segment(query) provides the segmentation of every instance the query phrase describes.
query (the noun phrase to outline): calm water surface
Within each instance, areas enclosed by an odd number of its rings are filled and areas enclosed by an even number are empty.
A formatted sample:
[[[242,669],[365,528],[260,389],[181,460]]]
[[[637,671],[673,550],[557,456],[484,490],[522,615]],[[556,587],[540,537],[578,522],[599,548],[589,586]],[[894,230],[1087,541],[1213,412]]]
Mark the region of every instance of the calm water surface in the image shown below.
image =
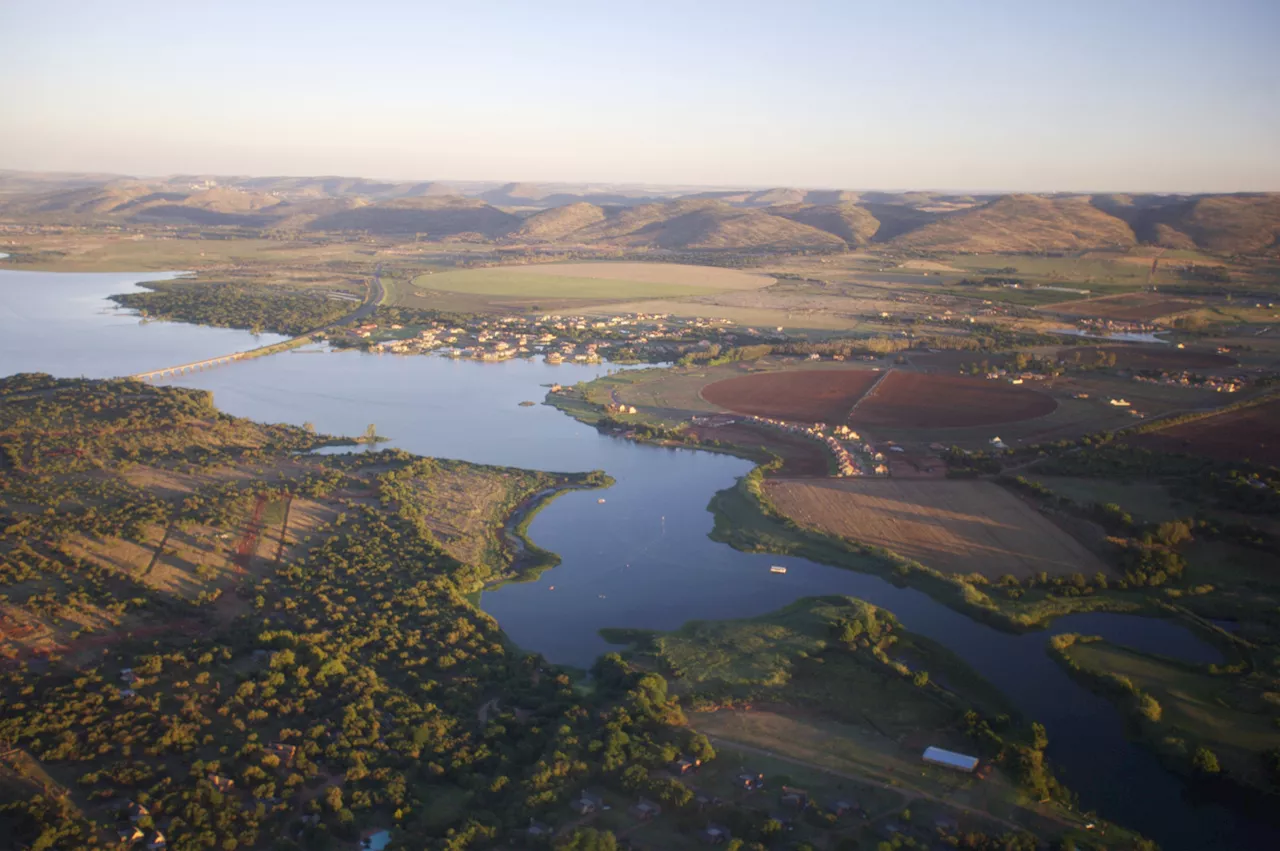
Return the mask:
[[[0,270],[0,375],[38,371],[61,377],[107,378],[188,363],[257,347],[288,338],[271,334],[253,335],[245,331],[139,319],[107,299],[108,295],[145,290],[135,284],[140,281],[171,280],[183,273],[55,273]]]
[[[482,594],[481,604],[519,645],[560,663],[585,666],[608,648],[596,631],[605,626],[673,629],[689,620],[757,616],[809,594],[849,594],[892,610],[906,627],[943,643],[1005,692],[1025,716],[1045,723],[1051,739],[1049,754],[1066,782],[1081,795],[1081,803],[1158,839],[1166,849],[1274,848],[1275,835],[1262,825],[1237,822],[1219,808],[1185,801],[1182,784],[1147,751],[1126,741],[1121,717],[1109,702],[1076,685],[1044,652],[1047,636],[1060,632],[1099,634],[1120,644],[1201,663],[1219,660],[1218,652],[1173,621],[1093,613],[1058,620],[1051,631],[1011,637],[935,603],[927,595],[873,577],[793,558],[740,553],[706,538],[713,521],[705,506],[716,491],[730,486],[751,467],[741,459],[690,450],[652,447],[604,436],[546,406],[520,407],[519,401],[543,399],[546,384],[585,381],[607,371],[606,366],[555,366],[526,361],[486,364],[437,358],[326,352],[313,347],[185,376],[170,383],[211,390],[221,410],[263,421],[312,423],[323,432],[358,435],[371,423],[397,447],[422,454],[557,471],[605,470],[618,481],[610,490],[568,493],[549,504],[530,525],[531,539],[562,556],[563,563],[536,582],[506,585]],[[216,348],[199,355],[207,329],[132,320],[102,311],[101,296],[139,276],[59,275],[47,285],[27,279],[23,287],[61,288],[66,297],[26,298],[21,312],[0,308],[0,340],[34,322],[59,329],[43,336],[49,357],[24,352],[21,369],[110,376],[226,352]],[[128,341],[119,350],[103,345],[92,359],[66,359],[57,348],[83,349],[76,334],[102,339],[113,331]],[[789,567],[785,576],[768,572],[772,563]],[[4,359],[0,373],[17,372]],[[139,364],[139,352],[155,358]]]

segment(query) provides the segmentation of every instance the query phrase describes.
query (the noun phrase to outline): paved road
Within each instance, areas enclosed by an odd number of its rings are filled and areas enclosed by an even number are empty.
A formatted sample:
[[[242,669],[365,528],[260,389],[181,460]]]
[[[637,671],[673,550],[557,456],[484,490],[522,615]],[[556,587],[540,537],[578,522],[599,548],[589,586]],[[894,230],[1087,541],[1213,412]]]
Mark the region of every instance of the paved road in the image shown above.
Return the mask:
[[[368,287],[368,291],[365,301],[353,312],[325,326],[329,327],[337,325],[344,325],[366,319],[373,315],[385,297],[385,288],[380,279],[381,267],[380,262],[375,270],[373,278]]]

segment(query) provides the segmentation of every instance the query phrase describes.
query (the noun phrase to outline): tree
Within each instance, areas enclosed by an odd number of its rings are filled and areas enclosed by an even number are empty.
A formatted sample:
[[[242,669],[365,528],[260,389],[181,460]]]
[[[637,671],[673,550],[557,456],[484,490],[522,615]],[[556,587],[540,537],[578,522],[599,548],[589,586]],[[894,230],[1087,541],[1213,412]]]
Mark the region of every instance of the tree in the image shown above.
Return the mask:
[[[569,836],[558,841],[554,847],[559,851],[616,851],[617,847],[616,838],[612,832],[606,831],[598,831],[591,828],[577,829]]]
[[[1209,748],[1201,746],[1197,748],[1193,756],[1192,763],[1193,767],[1199,772],[1206,774],[1218,774],[1221,769],[1217,756]]]

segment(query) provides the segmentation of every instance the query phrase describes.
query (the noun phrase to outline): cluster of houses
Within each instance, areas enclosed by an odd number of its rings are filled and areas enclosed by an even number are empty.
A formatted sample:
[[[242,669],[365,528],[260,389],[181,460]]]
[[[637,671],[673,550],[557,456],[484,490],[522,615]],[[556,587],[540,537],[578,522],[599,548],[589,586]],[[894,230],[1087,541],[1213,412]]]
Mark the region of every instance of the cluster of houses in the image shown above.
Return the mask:
[[[141,847],[151,851],[160,851],[167,847],[167,841],[163,833],[152,825],[150,810],[145,805],[130,800],[120,812],[120,820],[117,830],[119,844],[126,847]]]
[[[661,314],[634,313],[601,318],[547,314],[535,317],[511,316],[478,318],[460,322],[432,321],[408,330],[400,323],[383,326],[370,321],[341,332],[352,342],[364,341],[370,350],[400,354],[423,354],[440,352],[453,357],[497,361],[542,354],[549,363],[597,363],[612,349],[658,346],[673,358],[690,346],[709,348],[714,342],[736,344],[743,338],[756,341],[775,335],[750,329],[743,331],[731,330],[729,320],[700,317],[684,318]]]
[[[1083,331],[1113,333],[1150,333],[1161,329],[1157,325],[1137,321],[1119,320],[1100,318],[1080,318],[1076,323],[1078,328]]]
[[[1204,376],[1187,371],[1179,372],[1159,371],[1134,374],[1133,378],[1136,382],[1209,389],[1217,392],[1234,393],[1247,387],[1247,378],[1236,376]]]
[[[838,477],[849,477],[863,475],[852,453],[834,436],[826,433],[826,425],[822,423],[807,425],[752,415],[744,415],[745,421],[778,429],[788,433],[800,435],[821,442],[831,453],[835,462]],[[850,432],[847,427],[841,426],[845,434],[851,434],[850,440],[857,440],[857,433]],[[888,471],[886,466],[883,472],[877,475],[885,475]]]
[[[1005,380],[1014,385],[1021,385],[1028,381],[1043,381],[1048,380],[1054,376],[1030,371],[1014,372],[1001,368],[987,371],[984,377],[988,380]]]

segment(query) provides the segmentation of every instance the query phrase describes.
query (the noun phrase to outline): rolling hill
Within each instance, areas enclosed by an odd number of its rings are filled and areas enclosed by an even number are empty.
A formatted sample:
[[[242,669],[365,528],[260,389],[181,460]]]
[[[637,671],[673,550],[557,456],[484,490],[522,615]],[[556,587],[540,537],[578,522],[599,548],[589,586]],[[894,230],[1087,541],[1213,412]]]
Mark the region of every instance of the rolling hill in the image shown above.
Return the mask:
[[[579,202],[541,211],[524,220],[517,229],[510,234],[509,238],[517,242],[552,242],[563,239],[585,228],[606,220],[606,211],[599,206],[585,202]]]
[[[738,208],[717,200],[682,200],[641,205],[623,210],[594,225],[572,234],[573,240],[587,243],[616,245],[629,248],[653,248],[673,250],[778,249],[787,248],[840,248],[845,244],[840,238],[819,229],[759,210]]]
[[[1223,253],[1250,253],[1270,251],[1280,248],[1280,194],[1246,194],[1202,197],[1141,211],[1135,229],[1143,240],[1168,247],[1178,248],[1195,247]]]
[[[89,223],[242,228],[272,231],[356,231],[377,235],[427,234],[434,239],[462,235],[514,244],[573,244],[632,249],[765,251],[857,248],[879,244],[915,251],[1014,252],[1073,251],[1147,244],[1224,253],[1280,252],[1280,193],[1204,195],[1121,194],[1071,195],[981,195],[923,191],[896,192],[790,188],[748,189],[573,183],[502,183],[490,181],[386,181],[336,176],[301,177],[180,175],[144,180],[113,175],[33,173],[0,170],[0,218],[16,223],[85,224]]]
[[[770,207],[767,212],[829,233],[841,239],[851,246],[860,247],[870,243],[881,227],[880,221],[867,209],[850,202],[838,204],[816,205],[793,205]]]
[[[1030,195],[1008,195],[978,207],[942,215],[932,222],[906,232],[895,238],[892,243],[898,247],[946,251],[983,252],[1034,252],[1073,250],[1134,245],[1137,241],[1133,229],[1124,221],[1097,208],[1085,197],[1052,198]]]
[[[323,231],[366,231],[377,234],[398,235],[422,233],[436,238],[466,234],[476,234],[488,238],[500,237],[519,226],[520,219],[477,199],[447,196],[438,198],[408,198],[357,207],[318,217],[311,222],[308,229]]]

